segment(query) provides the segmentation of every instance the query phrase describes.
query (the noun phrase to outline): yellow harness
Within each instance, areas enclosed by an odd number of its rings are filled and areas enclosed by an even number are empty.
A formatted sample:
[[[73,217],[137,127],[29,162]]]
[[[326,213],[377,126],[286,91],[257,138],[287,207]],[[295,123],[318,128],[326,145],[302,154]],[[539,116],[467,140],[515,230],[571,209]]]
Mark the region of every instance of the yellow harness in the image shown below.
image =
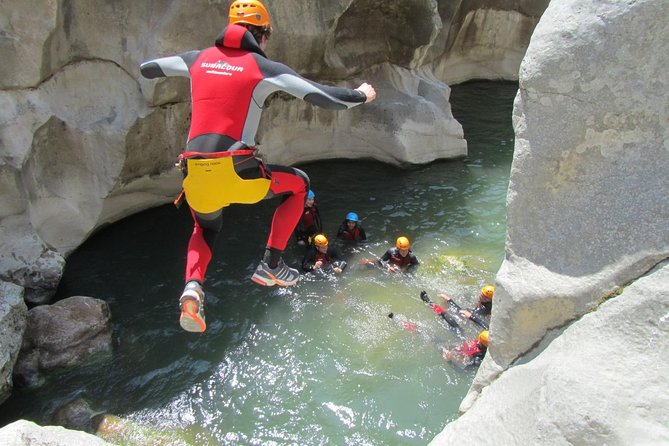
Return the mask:
[[[184,161],[187,174],[183,182],[183,189],[189,206],[196,212],[205,214],[215,212],[234,203],[249,204],[254,204],[265,198],[270,188],[271,180],[266,178],[248,179],[243,179],[237,174],[232,156],[239,155],[253,156],[253,150],[238,150],[229,152],[206,153],[188,152],[180,155],[180,161]],[[265,173],[261,163],[261,172]]]

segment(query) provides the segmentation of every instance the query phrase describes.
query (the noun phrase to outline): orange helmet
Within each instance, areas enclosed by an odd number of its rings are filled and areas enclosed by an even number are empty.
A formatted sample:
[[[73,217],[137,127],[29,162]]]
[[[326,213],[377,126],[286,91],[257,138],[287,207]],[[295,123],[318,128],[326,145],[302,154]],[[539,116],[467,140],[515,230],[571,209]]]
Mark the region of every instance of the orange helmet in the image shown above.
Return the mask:
[[[403,236],[399,237],[398,237],[396,241],[396,245],[397,249],[409,249],[410,247],[410,243],[408,238]]]
[[[484,286],[481,290],[481,294],[486,297],[490,299],[492,299],[494,294],[495,288],[494,286],[486,285],[488,286]]]
[[[321,246],[319,247],[327,246],[329,242],[328,241],[325,235],[321,234],[319,234],[315,236],[313,240],[313,244],[316,246]]]
[[[483,346],[488,347],[489,330],[485,330],[483,331],[481,331],[478,337],[478,342],[483,345]]]
[[[248,24],[258,26],[271,26],[269,13],[263,4],[258,0],[236,0],[230,5],[229,14],[229,24]]]

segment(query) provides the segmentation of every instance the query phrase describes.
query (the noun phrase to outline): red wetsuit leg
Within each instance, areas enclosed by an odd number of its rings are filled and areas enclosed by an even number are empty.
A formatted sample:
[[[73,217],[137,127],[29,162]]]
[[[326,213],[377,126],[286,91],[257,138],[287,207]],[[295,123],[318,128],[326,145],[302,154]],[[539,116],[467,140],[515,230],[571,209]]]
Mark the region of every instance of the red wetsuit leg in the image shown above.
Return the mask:
[[[267,244],[268,247],[283,251],[289,240],[302,215],[309,184],[308,177],[302,172],[293,168],[271,165],[270,167],[272,178],[270,189],[274,195],[286,195],[283,200],[276,210],[273,217],[271,230]]]
[[[212,258],[215,241],[220,230],[222,219],[220,215],[212,220],[202,220],[191,210],[194,221],[194,228],[188,245],[186,261],[186,270],[185,277],[187,282],[191,280],[196,280],[203,284],[205,277],[207,268]]]

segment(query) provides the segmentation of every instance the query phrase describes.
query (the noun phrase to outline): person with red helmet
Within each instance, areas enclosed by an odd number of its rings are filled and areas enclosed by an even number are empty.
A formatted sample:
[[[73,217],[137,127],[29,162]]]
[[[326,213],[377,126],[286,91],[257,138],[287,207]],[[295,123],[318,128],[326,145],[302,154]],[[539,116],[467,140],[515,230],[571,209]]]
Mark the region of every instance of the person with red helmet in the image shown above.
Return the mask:
[[[396,241],[396,246],[387,250],[378,262],[383,268],[390,272],[406,271],[411,268],[419,265],[419,262],[417,258],[410,249],[411,245],[409,239],[404,236],[399,236]]]
[[[222,209],[233,203],[253,204],[267,198],[283,197],[274,215],[264,255],[251,278],[255,283],[265,286],[291,286],[298,282],[299,272],[283,263],[282,254],[302,212],[309,187],[309,177],[299,169],[276,165],[265,165],[256,155],[256,134],[265,101],[273,92],[282,91],[321,107],[337,110],[348,109],[375,99],[376,93],[371,85],[364,83],[355,89],[323,85],[306,79],[287,66],[268,59],[265,53],[272,31],[270,15],[260,0],[235,0],[230,6],[228,24],[219,35],[212,47],[146,61],[140,67],[141,74],[148,79],[176,76],[189,77],[191,89],[191,123],[185,152],[181,154],[179,164],[184,174],[183,190],[194,220],[194,228],[187,250],[185,287],[179,301],[181,310],[180,323],[183,329],[193,332],[205,332],[203,283],[217,237],[222,227]]]

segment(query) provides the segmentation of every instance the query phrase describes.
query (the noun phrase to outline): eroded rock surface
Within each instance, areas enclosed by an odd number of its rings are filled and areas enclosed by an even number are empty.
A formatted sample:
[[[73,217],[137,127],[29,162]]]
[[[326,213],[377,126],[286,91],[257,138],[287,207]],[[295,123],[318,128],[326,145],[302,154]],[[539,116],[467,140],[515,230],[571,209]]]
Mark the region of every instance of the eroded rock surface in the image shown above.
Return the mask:
[[[657,0],[628,2],[553,0],[537,26],[520,69],[520,89],[514,106],[515,147],[508,197],[506,258],[498,272],[489,351],[460,410],[467,414],[447,426],[432,444],[487,444],[491,442],[529,444],[655,444],[667,442],[667,399],[669,381],[657,378],[667,373],[667,306],[666,291],[669,281],[665,267],[647,277],[642,276],[669,257],[669,197],[665,175],[669,165],[669,61],[666,50],[668,2]],[[486,423],[479,421],[484,410]]]

